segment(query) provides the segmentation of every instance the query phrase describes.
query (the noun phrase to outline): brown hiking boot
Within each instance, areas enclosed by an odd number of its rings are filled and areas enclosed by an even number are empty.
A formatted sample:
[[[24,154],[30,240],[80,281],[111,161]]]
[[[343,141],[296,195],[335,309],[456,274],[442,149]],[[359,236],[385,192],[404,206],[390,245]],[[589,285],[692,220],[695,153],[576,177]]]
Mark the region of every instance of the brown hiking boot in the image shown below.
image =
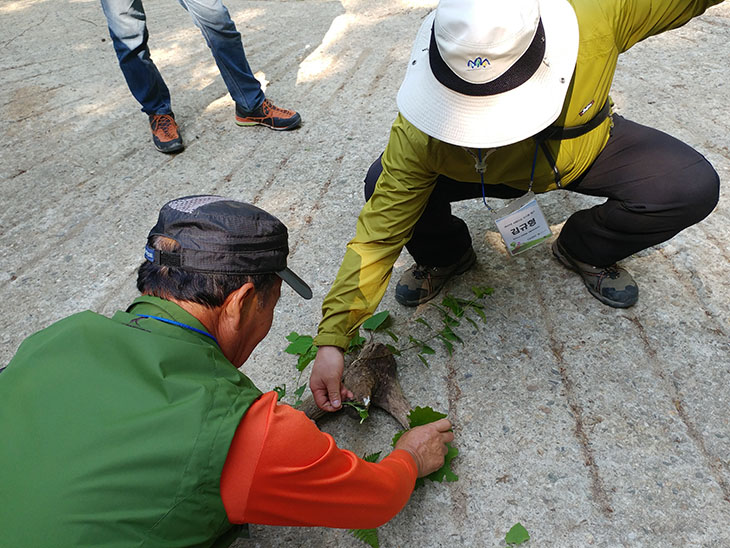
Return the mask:
[[[294,129],[300,125],[301,121],[300,115],[296,111],[280,108],[273,104],[269,99],[265,99],[263,103],[255,110],[251,112],[246,112],[243,108],[236,104],[235,114],[236,124],[240,126],[245,126],[262,125],[274,130],[282,131]]]
[[[179,128],[174,119],[174,114],[157,114],[149,116],[150,127],[152,132],[154,145],[157,150],[164,153],[172,153],[180,151],[184,148],[183,142],[179,132]]]
[[[607,267],[595,267],[572,258],[561,245],[558,238],[552,243],[552,251],[555,257],[566,267],[577,272],[582,278],[589,292],[600,301],[610,306],[618,308],[627,308],[634,305],[638,300],[638,287],[632,276],[624,269],[615,264]]]
[[[447,266],[436,267],[415,264],[402,275],[396,287],[395,295],[396,301],[405,306],[416,306],[426,302],[436,296],[447,281],[454,276],[465,272],[475,264],[476,258],[474,250],[470,247],[464,254],[457,263]]]

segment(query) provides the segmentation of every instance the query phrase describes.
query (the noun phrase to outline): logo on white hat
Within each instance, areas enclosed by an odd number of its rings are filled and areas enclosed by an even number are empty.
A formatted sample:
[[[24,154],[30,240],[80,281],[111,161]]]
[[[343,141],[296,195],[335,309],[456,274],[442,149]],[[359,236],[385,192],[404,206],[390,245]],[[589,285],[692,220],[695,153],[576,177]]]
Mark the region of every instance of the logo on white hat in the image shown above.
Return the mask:
[[[483,58],[479,56],[474,59],[467,61],[467,66],[469,70],[476,70],[482,68],[486,68],[492,64],[489,61],[486,57]]]

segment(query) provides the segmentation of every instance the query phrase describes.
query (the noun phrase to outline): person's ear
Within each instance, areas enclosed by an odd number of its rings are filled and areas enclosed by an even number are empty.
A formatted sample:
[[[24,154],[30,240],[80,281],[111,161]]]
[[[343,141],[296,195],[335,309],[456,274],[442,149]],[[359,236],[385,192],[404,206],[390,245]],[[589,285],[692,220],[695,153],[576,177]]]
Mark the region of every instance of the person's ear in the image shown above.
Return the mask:
[[[221,320],[238,329],[244,322],[247,315],[247,310],[254,305],[254,300],[255,292],[254,285],[250,281],[228,295],[222,306]]]

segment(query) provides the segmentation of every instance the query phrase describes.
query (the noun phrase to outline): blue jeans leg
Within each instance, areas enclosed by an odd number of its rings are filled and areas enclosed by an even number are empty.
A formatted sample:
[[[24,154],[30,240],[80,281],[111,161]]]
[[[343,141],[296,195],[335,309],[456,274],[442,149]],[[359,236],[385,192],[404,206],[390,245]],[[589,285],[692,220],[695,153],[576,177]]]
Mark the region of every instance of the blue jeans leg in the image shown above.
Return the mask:
[[[107,20],[110,33],[121,69],[132,94],[142,106],[142,111],[148,114],[166,114],[171,113],[170,93],[161,75],[151,59],[147,44],[148,38],[145,14],[141,0],[101,0],[101,4]]]
[[[189,12],[195,24],[201,31],[211,51],[228,90],[234,101],[246,111],[253,111],[263,102],[265,97],[260,84],[253,75],[245,56],[240,34],[236,29],[227,9],[220,0],[179,0],[180,4]]]

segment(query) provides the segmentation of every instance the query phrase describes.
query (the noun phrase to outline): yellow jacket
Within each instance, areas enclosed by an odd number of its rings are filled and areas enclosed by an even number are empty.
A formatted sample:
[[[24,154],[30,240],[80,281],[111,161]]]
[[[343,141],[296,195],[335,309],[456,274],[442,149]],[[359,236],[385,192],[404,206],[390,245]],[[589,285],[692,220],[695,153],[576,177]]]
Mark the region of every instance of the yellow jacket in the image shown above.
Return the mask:
[[[438,176],[443,175],[458,181],[481,183],[473,156],[466,149],[440,141],[423,133],[398,114],[392,126],[389,140],[382,158],[383,170],[372,196],[359,215],[355,236],[349,243],[337,277],[323,304],[323,316],[315,342],[319,346],[330,345],[346,348],[356,328],[374,312],[381,300],[389,282],[393,264],[412,235],[414,226],[424,210]],[[644,38],[681,26],[721,0],[690,1],[686,0],[570,0],[576,13],[580,34],[579,49],[574,75],[560,116],[554,125],[567,127],[585,124],[598,112],[607,100],[619,55]],[[611,123],[608,118],[598,128],[578,138],[546,142],[565,186],[575,180],[592,164],[608,140]],[[504,184],[527,191],[536,146],[534,138],[524,140],[498,149],[488,156],[484,184]],[[537,158],[533,190],[542,193],[556,188],[552,167],[540,151]]]

